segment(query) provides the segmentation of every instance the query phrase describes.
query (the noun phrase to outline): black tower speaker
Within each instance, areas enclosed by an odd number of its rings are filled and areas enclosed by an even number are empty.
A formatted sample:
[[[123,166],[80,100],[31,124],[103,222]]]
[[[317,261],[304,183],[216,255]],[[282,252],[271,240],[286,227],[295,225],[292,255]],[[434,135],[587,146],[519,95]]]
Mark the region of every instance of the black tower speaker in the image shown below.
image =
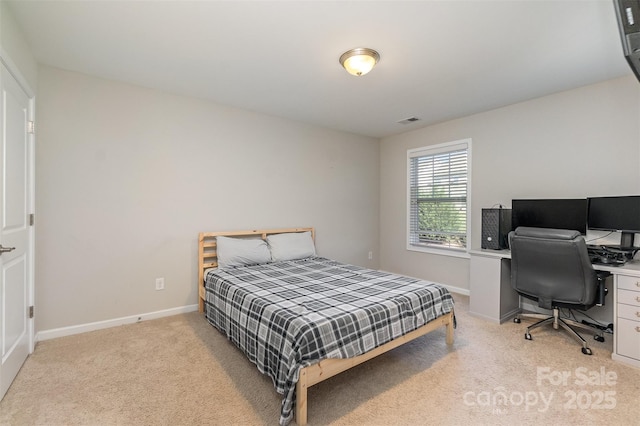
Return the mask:
[[[497,250],[502,249],[508,249],[508,235],[511,230],[511,209],[482,209],[482,236],[481,249],[493,249]]]

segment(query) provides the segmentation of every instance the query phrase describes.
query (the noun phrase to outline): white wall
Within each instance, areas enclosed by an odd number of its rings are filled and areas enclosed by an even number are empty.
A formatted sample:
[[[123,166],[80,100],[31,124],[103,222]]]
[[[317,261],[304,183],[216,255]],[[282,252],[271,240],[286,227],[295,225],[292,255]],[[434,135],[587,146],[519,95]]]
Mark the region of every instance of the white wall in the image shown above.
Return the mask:
[[[406,153],[408,149],[467,138],[473,139],[472,175],[471,240],[472,248],[479,248],[481,235],[481,209],[500,203],[509,207],[512,198],[581,197],[604,195],[640,194],[640,83],[630,76],[544,97],[383,139],[380,152],[381,162],[380,226],[381,268],[444,283],[468,290],[469,260],[465,259],[406,251]]]
[[[369,267],[378,267],[379,145],[378,140],[324,129],[215,104],[47,67],[39,68],[38,133],[36,199],[37,222],[36,267],[37,331],[42,331],[184,306],[197,303],[197,232],[301,226],[316,226],[318,254]],[[154,291],[155,277],[165,277],[166,290]],[[375,252],[374,261],[366,257],[370,250]]]

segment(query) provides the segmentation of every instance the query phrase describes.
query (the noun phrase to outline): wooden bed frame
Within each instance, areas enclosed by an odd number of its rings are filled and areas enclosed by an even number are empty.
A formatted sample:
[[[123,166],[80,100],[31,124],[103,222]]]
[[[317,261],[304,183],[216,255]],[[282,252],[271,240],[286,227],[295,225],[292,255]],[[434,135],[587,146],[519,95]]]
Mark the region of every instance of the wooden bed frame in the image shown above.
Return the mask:
[[[300,426],[307,425],[307,391],[309,387],[314,385],[395,348],[424,335],[443,326],[446,327],[446,344],[453,345],[454,315],[452,311],[403,336],[402,336],[357,357],[344,359],[325,359],[315,364],[300,369],[300,376],[296,386],[296,405],[294,409],[296,423]],[[310,231],[315,242],[315,228],[288,228],[283,229],[218,232],[203,232],[199,234],[198,264],[198,279],[199,311],[204,313],[204,301],[206,297],[206,292],[204,284],[204,274],[206,269],[217,267],[216,236],[239,237],[253,237],[260,236],[263,240],[269,235],[285,233]]]

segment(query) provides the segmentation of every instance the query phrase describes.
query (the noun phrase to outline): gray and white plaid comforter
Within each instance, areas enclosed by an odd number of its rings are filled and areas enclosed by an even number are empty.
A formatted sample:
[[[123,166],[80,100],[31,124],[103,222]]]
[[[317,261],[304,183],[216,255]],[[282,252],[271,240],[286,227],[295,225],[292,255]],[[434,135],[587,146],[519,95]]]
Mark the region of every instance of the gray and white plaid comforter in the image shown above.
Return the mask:
[[[239,347],[261,372],[270,376],[278,393],[283,394],[280,424],[285,425],[292,419],[295,388],[301,368],[327,358],[348,358],[362,354],[410,332],[453,309],[453,300],[447,289],[439,285],[411,278],[363,268],[318,257],[244,267],[210,270],[206,277],[206,319]]]

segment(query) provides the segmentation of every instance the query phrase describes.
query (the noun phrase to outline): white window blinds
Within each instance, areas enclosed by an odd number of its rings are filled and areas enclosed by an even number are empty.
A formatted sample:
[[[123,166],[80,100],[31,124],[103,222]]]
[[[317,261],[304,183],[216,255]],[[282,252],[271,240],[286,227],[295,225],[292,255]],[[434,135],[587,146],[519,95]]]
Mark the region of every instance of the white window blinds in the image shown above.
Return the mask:
[[[408,246],[416,248],[424,247],[466,250],[467,246],[468,226],[469,142],[458,142],[408,151],[408,183],[409,215]]]

